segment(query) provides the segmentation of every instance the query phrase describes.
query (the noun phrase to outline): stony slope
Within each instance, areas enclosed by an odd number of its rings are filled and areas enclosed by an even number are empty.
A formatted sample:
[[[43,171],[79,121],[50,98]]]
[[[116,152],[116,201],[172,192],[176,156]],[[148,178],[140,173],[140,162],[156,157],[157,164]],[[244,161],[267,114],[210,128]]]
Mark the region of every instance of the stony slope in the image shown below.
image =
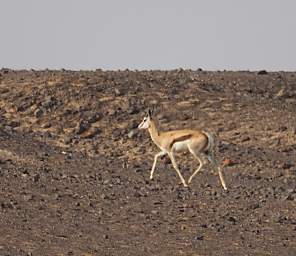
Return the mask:
[[[228,255],[294,255],[296,251],[296,184],[296,131],[295,127],[296,93],[296,74],[285,72],[214,72],[182,70],[164,71],[50,71],[17,71],[2,69],[0,73],[0,218],[2,233],[0,240],[0,254],[9,255]],[[226,193],[221,188],[218,176],[211,171],[210,165],[196,177],[189,189],[183,189],[167,158],[158,162],[155,181],[149,181],[149,173],[154,155],[157,151],[146,132],[141,132],[136,129],[146,107],[154,107],[162,130],[185,128],[206,129],[216,134],[219,139],[216,153],[219,160],[225,162],[224,172],[230,190]],[[187,179],[197,164],[190,155],[180,155],[177,159],[184,175]]]

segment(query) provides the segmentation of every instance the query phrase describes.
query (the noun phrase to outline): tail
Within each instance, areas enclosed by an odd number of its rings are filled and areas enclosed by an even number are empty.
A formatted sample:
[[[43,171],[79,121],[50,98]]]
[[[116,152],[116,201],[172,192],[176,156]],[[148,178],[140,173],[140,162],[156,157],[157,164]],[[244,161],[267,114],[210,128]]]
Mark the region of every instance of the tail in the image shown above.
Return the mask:
[[[215,140],[214,136],[211,133],[204,131],[201,132],[207,137],[208,141],[207,147],[206,147],[205,151],[213,154],[215,147]]]
[[[225,190],[227,190],[227,186],[226,185],[225,180],[222,173],[221,168],[217,162],[214,156],[215,146],[216,146],[215,141],[215,139],[213,135],[207,132],[203,131],[203,134],[207,137],[208,141],[208,144],[205,150],[206,151],[206,155],[209,160],[215,167],[218,172],[220,179],[222,185]]]

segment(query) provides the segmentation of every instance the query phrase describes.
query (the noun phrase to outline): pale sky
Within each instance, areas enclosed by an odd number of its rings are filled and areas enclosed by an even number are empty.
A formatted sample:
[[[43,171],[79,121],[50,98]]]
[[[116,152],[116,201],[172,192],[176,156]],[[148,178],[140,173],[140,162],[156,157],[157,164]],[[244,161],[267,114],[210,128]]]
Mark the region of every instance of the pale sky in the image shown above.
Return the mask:
[[[0,0],[0,68],[5,67],[17,69],[58,69],[62,68],[78,70],[82,69],[86,70],[101,68],[105,70],[130,69],[166,69],[183,68],[213,70],[257,70],[258,69],[296,71],[296,0],[131,0]]]

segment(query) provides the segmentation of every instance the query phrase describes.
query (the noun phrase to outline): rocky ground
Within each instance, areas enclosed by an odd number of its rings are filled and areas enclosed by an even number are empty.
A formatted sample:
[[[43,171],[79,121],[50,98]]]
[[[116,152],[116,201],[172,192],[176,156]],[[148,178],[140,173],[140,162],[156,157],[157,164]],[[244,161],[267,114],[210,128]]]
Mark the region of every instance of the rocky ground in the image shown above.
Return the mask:
[[[85,255],[296,255],[296,72],[214,72],[182,70],[164,71],[50,71],[17,71],[1,69],[0,77],[0,255]],[[185,128],[204,129],[214,133],[219,140],[216,152],[217,157],[224,166],[223,170],[229,191],[225,192],[222,188],[218,177],[209,164],[197,175],[188,189],[184,188],[167,158],[160,159],[155,174],[155,180],[149,181],[149,173],[157,148],[151,141],[147,132],[138,130],[137,125],[141,122],[144,112],[149,107],[154,107],[159,127],[163,130]],[[176,157],[186,180],[197,167],[197,162],[187,153]]]

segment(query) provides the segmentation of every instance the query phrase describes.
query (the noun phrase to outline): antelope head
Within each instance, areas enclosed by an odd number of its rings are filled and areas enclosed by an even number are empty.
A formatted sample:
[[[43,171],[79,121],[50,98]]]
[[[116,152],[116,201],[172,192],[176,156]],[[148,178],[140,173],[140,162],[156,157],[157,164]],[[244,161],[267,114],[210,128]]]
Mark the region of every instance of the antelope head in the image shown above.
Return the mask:
[[[149,110],[147,111],[145,117],[144,115],[143,121],[139,124],[138,128],[141,129],[148,129],[150,126],[152,119],[152,113],[151,109],[147,109]]]

